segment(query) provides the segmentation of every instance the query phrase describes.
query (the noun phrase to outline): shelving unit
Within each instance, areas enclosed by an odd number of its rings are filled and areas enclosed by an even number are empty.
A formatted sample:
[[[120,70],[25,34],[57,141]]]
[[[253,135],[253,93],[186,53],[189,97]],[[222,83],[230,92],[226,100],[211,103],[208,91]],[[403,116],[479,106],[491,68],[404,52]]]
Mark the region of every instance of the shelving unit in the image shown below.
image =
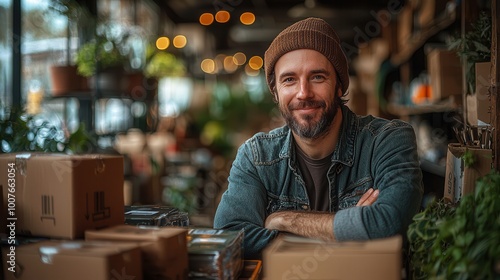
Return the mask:
[[[410,89],[413,79],[419,76],[428,66],[425,61],[429,47],[440,47],[447,49],[442,35],[457,33],[465,34],[470,26],[479,16],[480,10],[490,6],[487,2],[480,3],[476,1],[448,1],[446,7],[443,11],[435,13],[435,18],[419,29],[413,28],[414,18],[409,19],[404,17],[413,17],[412,3],[408,3],[398,15],[382,34],[382,38],[389,47],[389,61],[398,72],[398,77],[393,79],[401,83],[403,91]],[[465,66],[462,67],[463,92],[455,92],[449,97],[437,101],[415,105],[407,105],[403,102],[409,99],[408,94],[402,98],[397,91],[397,99],[402,100],[402,104],[388,101],[381,112],[412,123],[416,129],[417,136],[422,123],[429,121],[432,133],[439,132],[438,137],[448,136],[448,143],[459,142],[451,128],[467,120],[466,115],[467,110]],[[498,52],[500,46],[498,20],[500,13],[499,5],[496,0],[491,0],[492,26],[491,59],[492,66],[491,71],[490,99],[491,105],[491,124],[494,128],[493,161],[496,170],[500,170],[500,133],[498,128],[500,124],[500,86],[499,88],[500,75],[497,68],[500,63]],[[424,172],[424,185],[442,194],[446,172],[446,168],[442,160],[436,162],[422,158],[421,167]],[[440,137],[438,143],[444,150],[444,157],[446,157],[447,145]],[[381,95],[376,92],[367,92],[368,95]],[[431,142],[437,139],[431,139],[426,142]],[[378,72],[371,70],[371,74]],[[371,79],[367,83],[374,83]],[[381,101],[378,105],[382,108]],[[446,92],[445,96],[452,92]],[[377,113],[377,109],[371,110]],[[380,117],[386,117],[383,113]]]
[[[75,99],[79,102],[78,111],[78,115],[79,123],[84,123],[86,128],[89,132],[94,133],[99,137],[107,137],[112,136],[117,133],[124,132],[128,129],[134,127],[134,117],[131,111],[132,104],[136,101],[144,102],[146,116],[153,106],[156,99],[156,93],[151,91],[147,92],[147,98],[139,100],[120,91],[90,91],[88,92],[71,92],[61,95],[51,97],[46,102],[58,101],[62,100],[64,103],[63,117],[64,121],[67,121],[66,113],[67,109],[66,107],[71,99]],[[98,122],[100,118],[98,112],[99,102],[108,100],[111,99],[115,99],[121,101],[122,105],[128,106],[128,111],[126,110],[119,112],[122,114],[127,114],[126,118],[130,119],[130,123],[121,129],[114,129],[110,128],[109,131],[103,131],[97,126],[99,126]]]
[[[448,112],[452,112],[456,111],[460,109],[460,105],[453,99],[449,99],[442,102],[434,104],[428,104],[409,106],[401,105],[392,103],[388,104],[387,109],[388,112],[403,119],[408,120],[409,117],[413,115],[418,115],[430,113]]]
[[[68,103],[72,98],[77,99],[79,103],[78,112],[79,122],[83,122],[85,124],[86,128],[91,130],[93,128],[94,120],[94,116],[92,107],[93,107],[94,100],[93,95],[89,92],[75,92],[62,95],[54,96],[48,101],[55,100],[63,100],[65,110]],[[65,121],[67,120],[67,116],[63,116]]]
[[[391,57],[391,62],[395,65],[400,65],[408,61],[414,53],[426,43],[429,38],[448,27],[452,25],[457,19],[457,8],[451,6],[442,15],[432,21],[427,27],[412,35],[408,41],[408,44],[406,44],[396,53]]]

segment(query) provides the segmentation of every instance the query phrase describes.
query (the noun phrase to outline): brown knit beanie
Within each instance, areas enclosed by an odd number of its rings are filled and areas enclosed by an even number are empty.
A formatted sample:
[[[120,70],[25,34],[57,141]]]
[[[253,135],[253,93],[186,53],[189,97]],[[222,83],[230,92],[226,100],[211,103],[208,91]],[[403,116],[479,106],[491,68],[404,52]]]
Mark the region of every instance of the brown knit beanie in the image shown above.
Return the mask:
[[[299,49],[310,49],[315,50],[323,54],[332,64],[341,83],[342,92],[345,93],[349,85],[348,64],[347,59],[341,47],[339,37],[332,27],[326,22],[319,18],[308,18],[297,22],[286,28],[277,35],[268,48],[265,53],[265,72],[268,85],[273,95],[270,78],[274,71],[275,64],[282,55],[291,51]]]

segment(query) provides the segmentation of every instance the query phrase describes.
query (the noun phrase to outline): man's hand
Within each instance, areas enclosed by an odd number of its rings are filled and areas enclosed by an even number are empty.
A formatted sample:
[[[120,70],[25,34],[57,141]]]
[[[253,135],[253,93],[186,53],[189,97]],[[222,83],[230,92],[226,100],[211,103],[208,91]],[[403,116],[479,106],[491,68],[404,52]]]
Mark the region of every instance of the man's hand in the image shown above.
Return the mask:
[[[358,202],[356,206],[369,206],[373,204],[376,201],[379,194],[379,190],[377,189],[369,188],[366,193],[363,194],[363,195]]]

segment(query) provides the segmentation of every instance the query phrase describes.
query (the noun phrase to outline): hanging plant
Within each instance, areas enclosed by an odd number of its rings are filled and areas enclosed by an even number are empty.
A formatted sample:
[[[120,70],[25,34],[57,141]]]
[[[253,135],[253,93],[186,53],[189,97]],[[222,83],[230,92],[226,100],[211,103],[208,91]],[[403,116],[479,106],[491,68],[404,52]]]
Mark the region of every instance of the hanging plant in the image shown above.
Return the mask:
[[[491,15],[486,12],[481,12],[477,20],[471,24],[471,30],[462,36],[459,34],[450,38],[447,43],[448,49],[456,51],[457,54],[464,63],[465,61],[467,86],[467,93],[470,94],[474,93],[475,89],[475,63],[491,61],[491,42],[492,24]]]
[[[160,79],[164,77],[175,77],[184,76],[186,73],[186,68],[183,61],[174,55],[170,53],[165,51],[159,50],[153,45],[148,45],[146,53],[146,64],[144,70],[144,75],[149,78],[155,78]]]

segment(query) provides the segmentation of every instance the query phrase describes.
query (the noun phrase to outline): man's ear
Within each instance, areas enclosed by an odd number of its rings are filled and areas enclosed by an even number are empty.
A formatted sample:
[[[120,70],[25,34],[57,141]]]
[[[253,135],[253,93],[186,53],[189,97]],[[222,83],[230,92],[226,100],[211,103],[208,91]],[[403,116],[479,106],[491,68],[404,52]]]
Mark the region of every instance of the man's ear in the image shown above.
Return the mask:
[[[336,88],[337,92],[337,95],[340,99],[343,95],[343,94],[341,86],[337,86]]]

